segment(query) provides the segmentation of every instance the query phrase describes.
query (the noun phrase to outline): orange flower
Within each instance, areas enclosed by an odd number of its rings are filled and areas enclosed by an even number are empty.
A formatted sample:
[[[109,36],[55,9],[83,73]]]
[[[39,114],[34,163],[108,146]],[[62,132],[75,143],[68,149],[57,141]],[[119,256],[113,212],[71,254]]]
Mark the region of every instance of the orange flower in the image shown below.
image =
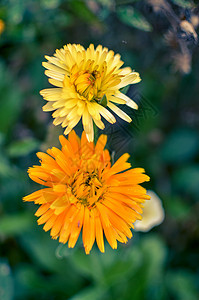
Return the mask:
[[[68,242],[68,247],[73,248],[76,243],[81,231],[84,246],[86,254],[90,253],[95,240],[101,252],[104,252],[104,233],[108,242],[113,249],[117,249],[117,242],[126,243],[128,238],[133,237],[130,228],[133,228],[133,224],[137,219],[141,219],[140,213],[142,213],[142,204],[145,200],[150,198],[146,193],[145,189],[138,184],[149,180],[149,177],[143,173],[144,169],[140,168],[130,169],[131,164],[127,162],[129,154],[124,154],[111,166],[109,150],[104,149],[108,137],[102,134],[95,145],[87,140],[85,132],[82,133],[81,141],[73,130],[69,135],[68,140],[63,136],[59,136],[62,147],[61,151],[55,147],[47,150],[47,154],[39,152],[37,155],[41,161],[41,165],[29,168],[28,172],[31,179],[40,184],[47,187],[37,191],[23,198],[24,201],[32,201],[40,206],[35,215],[39,217],[38,224],[44,224],[44,230],[47,231],[51,229],[50,233],[53,239],[59,238],[60,242],[64,243]]]

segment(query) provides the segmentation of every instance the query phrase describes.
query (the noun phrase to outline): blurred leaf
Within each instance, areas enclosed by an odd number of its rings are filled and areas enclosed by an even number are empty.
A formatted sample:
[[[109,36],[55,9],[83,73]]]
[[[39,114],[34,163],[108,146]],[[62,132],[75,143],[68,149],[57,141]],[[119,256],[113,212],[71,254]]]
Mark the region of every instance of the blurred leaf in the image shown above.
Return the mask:
[[[177,129],[179,130],[174,130],[167,138],[161,149],[161,155],[163,160],[169,163],[177,163],[187,161],[194,157],[198,152],[199,148],[199,136],[197,132],[191,130],[185,129]]]
[[[38,148],[39,142],[36,140],[32,138],[27,138],[19,141],[15,141],[11,144],[9,146],[7,150],[9,156],[14,157],[24,156],[29,154],[30,153],[34,151]]]
[[[58,259],[64,259],[62,258],[67,257],[73,254],[74,253],[74,249],[68,248],[69,247],[65,244],[60,243],[56,249],[55,254]]]
[[[69,276],[70,272],[71,272],[67,259],[58,259],[55,255],[56,249],[59,243],[51,238],[48,233],[44,232],[41,227],[34,227],[34,228],[29,234],[25,233],[21,236],[20,235],[20,240],[24,249],[25,249],[28,254],[37,264],[41,266],[47,270],[52,272],[65,274],[65,276]],[[75,278],[76,274],[74,271],[73,274],[70,275],[71,279],[73,278],[75,285],[76,280]],[[35,226],[37,226],[36,223]]]
[[[15,270],[16,293],[16,296],[20,297],[20,299],[26,299],[28,293],[33,294],[36,292],[38,292],[38,288],[39,286],[43,288],[45,283],[42,277],[40,276],[39,271],[36,271],[34,266],[25,264],[23,265],[19,264],[17,268]]]
[[[145,295],[149,296],[146,298],[155,300],[164,299],[163,296],[164,291],[163,290],[163,280],[164,282],[163,274],[164,266],[166,259],[166,255],[167,251],[164,243],[158,236],[154,235],[146,235],[148,236],[141,241],[140,250],[142,254],[142,258],[143,264],[140,268],[137,273],[137,278],[136,280],[138,287],[137,286],[138,299],[142,299]],[[139,292],[139,282],[142,281],[142,284]],[[142,291],[141,289],[142,286]]]
[[[46,271],[48,274],[52,274],[57,277],[56,282],[52,279],[51,286],[45,289],[55,291],[59,290],[70,296],[77,292],[80,287],[84,281],[84,277],[80,276],[78,270],[74,267],[73,262],[71,259],[73,256],[72,254],[69,258],[59,259],[55,256],[55,252],[58,244],[58,242],[50,238],[49,233],[44,232],[40,227],[34,227],[28,234],[24,233],[24,234],[20,236],[20,242],[21,246],[31,260],[34,265],[41,269]],[[63,297],[63,299],[68,299],[68,297]],[[44,297],[44,299],[50,299],[45,297]],[[49,285],[49,279],[47,283]]]
[[[131,271],[125,274],[116,282],[112,290],[114,291],[116,296],[123,290],[123,296],[116,299],[132,300],[149,299],[158,300],[163,298],[164,266],[166,258],[166,248],[164,243],[160,240],[159,236],[148,234],[147,236],[143,236],[139,241],[131,246],[131,249],[124,249],[129,252],[125,260],[126,253],[124,252],[122,258],[120,252],[120,258],[118,258],[118,261],[127,260],[128,258],[128,263],[131,267]],[[119,288],[117,289],[116,285],[119,285]],[[109,282],[109,286],[113,284]]]
[[[0,235],[12,236],[18,234],[20,234],[24,232],[29,229],[32,225],[33,224],[33,220],[32,215],[25,213],[19,213],[21,214],[9,215],[5,216],[1,216],[0,223]]]
[[[121,257],[122,246],[120,249],[120,252],[114,251],[107,245],[105,253],[100,253],[98,248],[95,245],[90,254],[87,256],[82,248],[77,249],[71,257],[70,255],[70,260],[79,271],[83,274],[95,279],[98,283],[103,284],[109,285],[119,280],[125,276],[132,271],[132,269],[136,270],[136,268],[140,265],[139,254],[137,250],[133,249],[124,249],[129,253]],[[68,253],[67,249],[65,253]]]
[[[147,266],[146,268],[146,272],[149,282],[157,280],[161,274],[165,261],[166,255],[166,249],[164,243],[156,236],[148,236],[142,241],[141,246],[141,250]]]
[[[1,148],[4,143],[5,141],[5,136],[1,131],[0,133],[0,146]]]
[[[46,268],[54,271],[58,269],[59,269],[59,265],[60,261],[58,261],[54,254],[55,252],[55,248],[57,244],[56,241],[51,240],[51,239],[48,234],[43,233],[45,232],[38,233],[42,229],[38,228],[33,232],[32,231],[29,235],[25,234],[20,238],[23,245],[24,249],[26,249],[29,255],[34,258],[35,261],[39,264],[40,264]],[[41,239],[42,236],[42,241]]]
[[[43,276],[41,269],[32,264],[24,264],[19,264],[15,269],[15,281],[16,285],[15,293],[16,299],[29,299],[30,296],[32,300],[33,299],[37,299],[38,295],[40,296],[40,299],[68,299],[68,296],[72,296],[70,295],[75,293],[70,282],[70,279],[60,275],[50,273]],[[70,287],[69,289],[69,283]],[[78,289],[78,283],[77,286]]]
[[[94,248],[93,250],[92,248],[92,253],[88,255],[86,255],[83,248],[79,248],[81,249],[77,249],[72,257],[70,258],[73,264],[78,271],[87,276],[92,277],[93,273],[95,273],[95,276],[98,276],[98,270],[93,266],[92,257],[94,255],[96,255],[96,253],[93,253]]]
[[[118,282],[124,278],[126,278],[127,279],[129,274],[134,274],[142,264],[142,256],[140,250],[136,245],[132,245],[132,246],[128,248],[124,248],[122,254],[122,248],[120,248],[120,252],[119,253],[115,253],[114,258],[115,256],[114,261],[112,261],[111,265],[105,263],[106,259],[104,262],[104,257],[101,257],[102,263],[104,266],[104,272],[103,279],[107,285],[110,285],[114,283],[114,282]]]
[[[127,265],[123,260],[121,264],[117,262],[120,261],[120,254],[115,252],[107,246],[105,253],[102,254],[99,250],[96,245],[95,245],[90,254],[86,255],[82,247],[76,250],[70,259],[76,269],[81,272],[85,276],[90,277],[100,284],[111,282],[122,276],[122,274],[126,273],[126,269]],[[119,271],[116,275],[111,272],[112,269]]]
[[[133,267],[133,261],[131,265],[129,262],[130,261],[125,261],[121,259],[116,262],[115,263],[111,268],[107,268],[107,269],[104,275],[104,280],[106,283],[106,284],[110,285],[114,282],[116,282],[125,277],[130,273]]]
[[[0,153],[0,177],[4,177],[11,176],[13,172],[13,168],[11,166],[9,160],[5,157],[6,156]]]
[[[81,20],[86,21],[86,23],[88,23],[98,21],[97,17],[95,16],[87,6],[85,2],[81,0],[74,0],[70,1],[70,6],[75,15]]]
[[[176,188],[177,188],[182,192],[190,194],[198,198],[199,194],[199,165],[193,165],[185,167],[184,167],[177,170],[173,175],[173,180]]]
[[[124,6],[126,7],[119,7],[117,10],[117,14],[120,20],[124,23],[130,26],[132,26],[141,30],[146,31],[151,31],[152,29],[152,28],[149,22],[144,18],[145,17],[133,8],[129,6]]]
[[[0,61],[0,97],[1,101],[0,120],[1,120],[0,125],[0,131],[3,132],[7,133],[11,128],[11,127],[17,118],[20,111],[21,111],[22,107],[23,98],[18,88],[12,79],[12,76],[8,71],[4,65]]]
[[[82,291],[69,299],[70,300],[97,300],[104,299],[105,289],[104,289],[101,287],[92,287],[84,289]]]
[[[47,9],[55,9],[60,5],[61,1],[62,0],[42,0],[41,3],[42,6]]]
[[[168,286],[168,288],[173,297],[173,299],[179,300],[183,300],[187,299],[192,300],[198,300],[199,298],[198,282],[196,282],[196,277],[194,276],[195,274],[190,273],[184,270],[180,270],[178,271],[170,271],[167,275],[166,279]]]
[[[10,300],[14,299],[14,290],[13,281],[10,268],[8,264],[4,261],[0,260],[0,299],[5,300]]]
[[[173,3],[184,8],[193,8],[194,5],[193,5],[192,1],[186,0],[172,0]]]
[[[71,15],[69,11],[63,10],[64,11],[60,11],[60,13],[55,15],[54,17],[55,23],[57,27],[67,27],[72,26],[72,25],[74,21],[74,16]]]
[[[1,182],[1,198],[3,203],[4,209],[8,212],[14,212],[19,209],[19,204],[20,202],[23,206],[22,200],[21,200],[25,193],[27,193],[27,187],[29,183],[28,178],[28,176],[25,172],[18,169],[12,167],[11,171],[9,175],[9,179],[5,176],[4,178],[3,175],[0,184]]]
[[[15,280],[15,287],[16,285],[15,291],[15,295],[16,299],[27,299],[30,297],[35,300],[36,295],[40,294],[40,298],[41,296],[41,291],[45,289],[45,294],[49,295],[48,294],[50,287],[52,288],[52,284],[45,282],[45,278],[41,275],[40,270],[35,268],[35,265],[22,264],[18,264],[18,265],[15,269],[15,274],[14,272]],[[33,295],[35,295],[34,299]]]
[[[9,2],[8,11],[8,17],[9,23],[14,25],[19,24],[22,20],[25,8],[25,5],[22,5],[21,1],[19,0],[15,0],[17,1],[7,1]]]
[[[112,266],[118,259],[118,255],[120,255],[116,252],[118,251],[113,251],[113,250],[110,246],[106,240],[105,243],[105,253],[99,253],[99,258],[101,261],[102,266],[105,268],[107,267],[108,268]]]
[[[186,218],[189,214],[191,210],[191,206],[187,203],[184,202],[182,198],[174,197],[170,197],[172,198],[164,199],[166,201],[164,201],[166,208],[167,212],[174,218],[178,220],[182,220]]]

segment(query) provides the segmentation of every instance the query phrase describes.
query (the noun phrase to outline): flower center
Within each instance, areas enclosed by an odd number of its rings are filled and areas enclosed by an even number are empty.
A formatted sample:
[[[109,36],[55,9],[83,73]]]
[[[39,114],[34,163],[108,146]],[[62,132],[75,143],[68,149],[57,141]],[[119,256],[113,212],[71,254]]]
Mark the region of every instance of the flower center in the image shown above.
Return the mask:
[[[90,101],[95,97],[97,96],[97,89],[96,80],[99,76],[99,75],[97,71],[93,71],[91,74],[89,71],[79,71],[73,70],[70,77],[71,84],[74,85],[76,92]]]
[[[85,206],[92,207],[94,207],[96,202],[102,199],[103,194],[104,190],[104,187],[95,171],[89,172],[88,170],[87,172],[80,170],[79,170],[75,173],[71,187],[71,191],[73,195],[77,198],[79,202]]]

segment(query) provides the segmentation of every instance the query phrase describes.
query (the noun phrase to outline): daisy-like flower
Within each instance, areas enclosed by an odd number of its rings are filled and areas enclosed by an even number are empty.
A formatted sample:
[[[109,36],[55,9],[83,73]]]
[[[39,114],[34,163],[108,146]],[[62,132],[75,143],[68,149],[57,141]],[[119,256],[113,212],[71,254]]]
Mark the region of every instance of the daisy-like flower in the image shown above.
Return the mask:
[[[95,240],[101,252],[104,252],[104,233],[108,242],[113,249],[117,249],[117,242],[126,243],[128,238],[132,238],[132,233],[130,229],[133,228],[133,224],[137,219],[141,219],[140,213],[142,213],[142,204],[145,200],[150,198],[146,193],[145,189],[138,184],[149,180],[149,177],[143,173],[144,169],[141,168],[129,169],[132,165],[126,161],[130,157],[127,153],[122,156],[111,166],[109,150],[104,149],[107,139],[106,135],[101,135],[96,144],[87,141],[85,132],[82,133],[81,141],[73,130],[67,140],[64,136],[60,136],[60,141],[63,148],[60,150],[54,147],[47,150],[47,154],[39,152],[37,155],[39,157],[41,165],[31,167],[28,171],[30,178],[36,182],[47,187],[34,192],[22,199],[25,201],[32,201],[40,206],[35,215],[39,217],[38,224],[44,224],[44,231],[52,230],[50,232],[53,239],[59,238],[59,242],[64,243],[68,242],[68,247],[73,248],[76,243],[81,231],[84,246],[86,254],[89,254]]]
[[[101,119],[101,115],[110,123],[116,122],[115,116],[108,110],[110,109],[121,118],[128,122],[131,122],[131,118],[117,106],[113,103],[120,104],[125,104],[134,109],[138,108],[136,103],[127,96],[119,91],[120,89],[128,85],[137,83],[141,80],[138,73],[132,71],[130,67],[121,68],[124,62],[120,60],[120,55],[108,50],[100,45],[95,50],[93,43],[85,50],[84,46],[73,44],[68,44],[59,50],[57,49],[53,57],[45,56],[48,62],[43,62],[43,65],[46,69],[45,74],[50,77],[49,82],[57,88],[44,89],[40,92],[44,99],[49,102],[43,108],[44,111],[53,111],[54,125],[61,125],[65,129],[64,134],[66,135],[74,128],[81,118],[88,141],[93,141],[94,134],[93,131],[93,120],[100,129],[104,129],[104,124]]]

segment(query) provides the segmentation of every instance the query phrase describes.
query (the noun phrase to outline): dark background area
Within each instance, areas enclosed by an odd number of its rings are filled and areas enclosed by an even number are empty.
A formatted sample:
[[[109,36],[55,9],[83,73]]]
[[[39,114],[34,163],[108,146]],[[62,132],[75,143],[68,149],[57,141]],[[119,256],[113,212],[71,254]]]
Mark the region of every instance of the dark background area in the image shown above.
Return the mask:
[[[197,34],[199,22],[197,2],[178,0],[167,1],[161,0],[136,1],[118,0],[93,0],[81,1],[43,0],[39,1],[1,0],[0,9],[0,164],[0,299],[5,300],[39,299],[44,300],[96,300],[101,299],[128,300],[155,299],[199,300],[199,151],[199,88],[198,81],[199,55]],[[108,136],[108,149],[115,154],[115,159],[125,152],[130,152],[132,165],[143,167],[152,180],[144,186],[156,192],[162,200],[165,211],[165,220],[161,225],[146,233],[134,232],[134,236],[127,245],[119,245],[118,250],[112,250],[107,243],[105,254],[101,254],[95,245],[89,256],[85,254],[80,240],[74,249],[69,249],[54,240],[38,226],[34,214],[37,208],[32,204],[22,202],[22,197],[40,188],[29,179],[26,171],[28,167],[38,163],[36,152],[40,150],[45,151],[52,146],[59,146],[58,137],[62,132],[61,126],[53,127],[51,114],[41,111],[45,102],[39,94],[40,90],[50,86],[42,66],[44,55],[53,55],[54,51],[69,43],[80,43],[86,48],[93,42],[95,46],[102,44],[116,53],[120,53],[125,64],[140,73],[142,82],[129,88],[127,94],[139,104],[139,111],[123,108],[134,120],[129,125],[120,120],[114,125],[106,124],[105,132]]]

